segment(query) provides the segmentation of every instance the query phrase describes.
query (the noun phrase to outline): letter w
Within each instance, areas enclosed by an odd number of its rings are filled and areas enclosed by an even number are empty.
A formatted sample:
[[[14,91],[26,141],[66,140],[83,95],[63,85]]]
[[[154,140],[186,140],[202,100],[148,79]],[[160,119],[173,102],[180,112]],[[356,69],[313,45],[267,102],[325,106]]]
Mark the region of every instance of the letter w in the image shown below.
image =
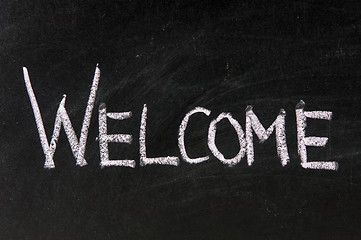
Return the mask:
[[[88,165],[84,157],[89,126],[98,86],[100,75],[100,70],[97,64],[85,113],[84,117],[79,142],[73,128],[65,107],[66,94],[60,102],[57,112],[52,137],[49,146],[42,118],[38,104],[33,90],[31,84],[27,68],[23,67],[24,80],[32,107],[39,135],[45,158],[44,168],[55,168],[53,158],[56,148],[56,144],[58,140],[62,123],[71,147],[71,149],[76,160],[76,165],[83,166]]]

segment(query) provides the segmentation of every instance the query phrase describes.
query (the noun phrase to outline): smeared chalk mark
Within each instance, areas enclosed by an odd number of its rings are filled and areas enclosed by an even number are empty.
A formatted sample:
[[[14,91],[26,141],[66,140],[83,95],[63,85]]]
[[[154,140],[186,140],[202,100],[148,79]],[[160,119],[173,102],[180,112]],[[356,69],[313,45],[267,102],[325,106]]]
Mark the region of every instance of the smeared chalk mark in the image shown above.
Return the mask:
[[[151,158],[147,157],[146,150],[146,128],[147,112],[147,108],[146,104],[144,104],[141,117],[140,131],[139,136],[139,141],[140,161],[140,165],[143,166],[151,164],[169,165],[178,166],[179,162],[179,158],[174,156],[161,157]]]
[[[107,113],[106,110],[106,106],[103,102],[99,107],[99,137],[100,159],[101,157],[100,165],[101,167],[116,166],[121,166],[130,167],[134,168],[136,164],[134,160],[109,160],[109,151],[108,144],[109,142],[126,143],[131,144],[132,140],[132,135],[126,134],[107,134],[107,117],[116,120],[122,120],[130,118],[133,114],[131,112],[127,112]]]
[[[74,156],[76,159],[76,165],[83,166],[87,165],[84,155],[86,147],[86,143],[92,112],[94,105],[97,90],[100,77],[100,70],[97,64],[89,97],[84,118],[80,136],[80,140],[79,143],[69,117],[65,108],[66,95],[64,95],[62,100],[59,105],[56,116],[54,126],[53,134],[49,145],[46,134],[41,114],[30,80],[27,68],[23,67],[24,80],[32,107],[34,114],[35,120],[39,134],[40,140],[43,150],[46,160],[45,158],[44,168],[55,168],[53,158],[56,148],[56,144],[60,134],[61,125],[62,123]]]
[[[282,167],[284,166],[290,161],[289,157],[286,139],[285,121],[286,113],[282,108],[279,114],[276,119],[267,130],[263,126],[260,122],[258,118],[253,111],[253,106],[247,106],[246,111],[246,132],[247,154],[247,160],[249,167],[254,161],[254,154],[253,137],[252,128],[260,141],[262,143],[267,140],[274,130],[275,127],[276,131],[275,133],[276,141],[277,153],[281,160]]]
[[[181,123],[179,129],[178,140],[178,144],[182,158],[187,162],[196,164],[199,163],[209,160],[209,156],[194,158],[190,158],[187,153],[185,147],[185,143],[184,139],[185,131],[187,127],[190,116],[196,113],[203,113],[208,116],[210,115],[211,111],[207,109],[201,107],[197,107],[192,110],[186,114]]]
[[[221,161],[223,163],[227,165],[232,166],[240,162],[240,160],[244,157],[245,153],[246,143],[244,136],[244,133],[241,126],[238,121],[234,119],[230,113],[221,113],[217,118],[210,123],[208,133],[208,144],[209,148],[215,157]],[[219,151],[215,143],[216,129],[216,124],[222,120],[222,119],[227,118],[235,130],[236,131],[240,146],[240,149],[236,156],[230,159],[226,159],[223,154]]]
[[[304,111],[305,102],[301,100],[297,105],[296,108],[297,135],[298,143],[298,152],[301,160],[301,164],[303,168],[311,169],[315,169],[338,170],[338,162],[321,162],[319,161],[307,162],[307,151],[306,146],[322,147],[327,144],[328,138],[326,137],[305,137],[305,131],[307,126],[306,122],[307,118],[327,120],[331,120],[332,116],[332,112],[326,111]]]

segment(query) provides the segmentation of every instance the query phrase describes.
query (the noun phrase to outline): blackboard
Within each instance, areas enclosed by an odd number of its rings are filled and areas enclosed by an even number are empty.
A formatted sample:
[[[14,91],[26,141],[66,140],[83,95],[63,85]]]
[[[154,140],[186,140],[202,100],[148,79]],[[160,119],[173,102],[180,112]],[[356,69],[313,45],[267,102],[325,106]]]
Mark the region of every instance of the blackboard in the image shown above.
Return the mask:
[[[0,104],[0,239],[360,239],[361,235],[361,121],[360,46],[361,6],[358,1],[183,1],[124,0],[112,1],[34,1],[11,0],[1,1],[0,14]],[[254,134],[254,163],[249,167],[246,155],[235,164],[225,164],[216,157],[207,144],[210,123],[222,113],[230,113],[245,132],[247,109],[249,105],[265,129],[272,124],[283,108],[285,115],[285,127],[289,160],[283,166],[277,153],[275,131],[262,144]],[[54,168],[44,168],[45,158],[24,78],[23,66],[27,69],[42,117],[47,138],[50,141],[59,104],[66,93],[65,108],[76,134],[79,139],[96,65],[101,72],[89,126],[84,157],[88,165],[77,165],[62,125],[54,157]],[[338,162],[338,170],[312,169],[303,167],[298,148],[298,132],[296,108],[302,99],[305,111],[332,111],[332,120],[307,118],[306,136],[328,137],[325,147],[307,147],[308,161]],[[132,112],[132,117],[123,120],[107,119],[107,134],[132,134],[132,144],[109,142],[109,159],[134,159],[135,167],[113,166],[100,166],[99,111],[106,108],[107,112]],[[225,119],[218,122],[215,144],[225,158],[233,158],[239,151],[240,147],[235,129]],[[150,157],[176,156],[179,160],[178,165],[141,164],[139,138],[145,103],[147,108],[146,131],[146,154]],[[203,113],[191,115],[185,133],[185,145],[190,158],[209,156],[208,160],[195,164],[183,161],[178,144],[179,127],[185,115],[197,106],[210,110],[209,116]]]

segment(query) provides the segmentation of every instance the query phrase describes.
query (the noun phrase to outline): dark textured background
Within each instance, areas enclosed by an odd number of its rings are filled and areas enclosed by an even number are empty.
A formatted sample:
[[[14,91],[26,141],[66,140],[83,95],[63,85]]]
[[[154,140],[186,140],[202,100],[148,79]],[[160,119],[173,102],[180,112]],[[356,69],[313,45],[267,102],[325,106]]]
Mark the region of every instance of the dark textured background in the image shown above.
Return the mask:
[[[250,1],[155,1],[151,0],[115,1],[45,1],[1,0],[0,10],[0,239],[314,239],[361,239],[361,108],[359,104],[361,100],[361,4],[357,1]],[[179,166],[139,166],[138,140],[141,109],[145,102],[148,106],[147,144],[149,156],[179,155],[177,144],[178,127],[186,112],[199,105],[212,110],[210,119],[200,114],[192,119],[185,139],[191,156],[212,155],[206,146],[208,123],[222,111],[230,112],[244,126],[246,105],[251,104],[264,126],[271,124],[282,107],[287,111],[287,138],[291,162],[283,169],[276,154],[274,135],[262,145],[255,143],[255,164],[248,168],[245,157],[236,167],[227,167],[213,157],[205,163],[193,165],[181,161]],[[102,72],[87,145],[86,156],[89,166],[77,168],[63,130],[54,159],[56,169],[43,169],[44,157],[22,74],[22,67],[27,66],[49,138],[53,128],[55,113],[63,93],[67,94],[67,108],[75,130],[79,134],[95,66],[98,61]],[[336,160],[340,163],[338,172],[301,169],[297,151],[294,107],[301,98],[306,102],[306,110],[331,110],[334,115],[333,121],[310,120],[307,134],[331,137],[325,148],[309,148],[309,158],[324,161]],[[131,158],[137,161],[136,169],[116,167],[100,169],[99,162],[97,108],[104,101],[109,111],[133,111],[133,117],[125,121],[109,121],[109,131],[116,133],[132,133],[135,141],[130,145],[110,144],[110,158]],[[239,150],[234,131],[225,121],[218,125],[217,146],[230,158]]]

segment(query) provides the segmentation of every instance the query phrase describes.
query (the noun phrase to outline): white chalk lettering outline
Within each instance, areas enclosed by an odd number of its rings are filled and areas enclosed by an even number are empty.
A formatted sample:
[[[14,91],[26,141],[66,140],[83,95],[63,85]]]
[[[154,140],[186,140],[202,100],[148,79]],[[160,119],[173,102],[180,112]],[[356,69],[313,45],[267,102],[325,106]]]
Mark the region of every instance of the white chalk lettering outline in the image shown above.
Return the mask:
[[[81,166],[88,165],[84,157],[89,126],[93,109],[100,77],[100,70],[97,64],[85,113],[81,130],[79,143],[66,110],[65,105],[66,95],[64,95],[59,105],[56,116],[54,126],[53,134],[49,146],[41,114],[30,80],[27,68],[23,67],[24,80],[32,107],[39,135],[45,158],[44,168],[55,168],[53,158],[56,148],[56,144],[60,135],[61,125],[62,123],[73,154],[76,159],[76,165]]]
[[[260,122],[257,116],[254,114],[252,106],[247,106],[246,111],[246,132],[247,154],[247,160],[249,167],[254,161],[254,156],[253,137],[252,128],[260,141],[262,143],[267,140],[276,127],[275,137],[276,135],[276,141],[277,153],[281,160],[282,166],[285,166],[290,160],[286,140],[285,120],[286,112],[282,108],[279,114],[276,119],[267,130],[263,126]]]
[[[208,116],[210,115],[211,111],[207,109],[201,107],[197,107],[187,113],[183,119],[179,128],[178,140],[178,144],[181,155],[184,160],[189,163],[195,164],[203,162],[208,160],[209,156],[194,158],[190,158],[187,153],[185,148],[185,144],[184,139],[185,131],[187,127],[190,116],[191,116],[196,113],[203,113]]]
[[[140,165],[143,166],[151,164],[169,165],[178,166],[179,162],[179,158],[174,156],[160,157],[153,158],[147,157],[146,150],[146,128],[147,112],[147,108],[146,104],[144,104],[142,113],[141,118],[140,130],[139,137],[139,143],[140,161]]]
[[[296,115],[297,129],[298,149],[298,153],[300,157],[302,167],[308,169],[315,169],[338,170],[338,162],[325,162],[317,161],[307,162],[307,151],[306,146],[323,147],[327,144],[329,138],[325,137],[305,137],[305,132],[307,124],[306,122],[307,118],[327,120],[331,120],[332,116],[332,112],[326,111],[304,111],[305,102],[301,100],[296,106]]]
[[[106,166],[122,166],[134,168],[136,164],[134,160],[109,160],[109,154],[108,143],[110,142],[125,143],[132,144],[132,135],[126,134],[107,134],[107,117],[116,120],[124,120],[129,118],[132,116],[132,112],[116,112],[106,113],[106,106],[103,102],[99,107],[99,137],[100,159],[101,157],[100,165],[102,168]]]
[[[286,130],[285,123],[286,113],[284,109],[281,109],[274,122],[266,129],[253,111],[253,107],[250,104],[246,109],[246,127],[244,132],[239,122],[232,117],[231,113],[221,112],[217,118],[210,122],[208,130],[208,147],[214,156],[224,164],[229,166],[233,166],[239,163],[246,153],[248,166],[253,165],[254,159],[253,132],[256,135],[261,143],[269,139],[270,135],[275,131],[277,153],[281,161],[282,166],[286,166],[290,160],[286,138]],[[92,113],[94,106],[100,78],[100,70],[97,63],[84,116],[79,141],[75,132],[65,106],[66,99],[66,95],[64,94],[56,113],[53,131],[49,144],[39,106],[32,86],[27,68],[23,66],[24,81],[32,108],[41,144],[45,157],[44,168],[56,168],[53,160],[60,134],[61,128],[63,126],[72,152],[78,166],[84,166],[88,164],[84,157],[85,153],[88,134]],[[307,118],[331,121],[332,117],[332,112],[328,111],[304,111],[305,102],[300,100],[295,109],[296,114],[297,136],[297,145],[302,167],[308,169],[313,169],[338,170],[338,163],[334,161],[313,161],[309,162],[307,158],[307,147],[325,147],[328,141],[328,137],[306,136]],[[112,166],[121,166],[135,168],[136,164],[136,160],[109,160],[109,142],[132,144],[132,134],[107,134],[107,118],[118,120],[124,120],[132,117],[132,112],[106,112],[106,107],[105,103],[101,103],[99,107],[99,113],[98,117],[99,125],[99,139],[100,162],[101,168]],[[238,153],[232,158],[227,159],[218,149],[215,142],[216,134],[216,126],[222,119],[227,119],[236,132],[240,148]],[[179,158],[176,156],[154,157],[147,157],[146,145],[147,105],[144,103],[141,115],[139,138],[140,167],[153,164],[179,166]],[[185,132],[187,128],[190,117],[197,113],[202,113],[209,117],[212,111],[202,107],[196,107],[185,115],[179,127],[178,134],[178,145],[181,156],[185,162],[195,164],[210,160],[208,155],[194,158],[190,158],[187,153],[185,145]]]
[[[225,164],[231,166],[235,165],[240,162],[240,160],[244,157],[246,149],[246,142],[244,137],[244,133],[241,126],[237,120],[233,118],[231,114],[229,113],[221,113],[217,118],[210,123],[208,133],[208,144],[209,148],[215,157]],[[216,129],[216,124],[222,120],[222,119],[227,118],[235,130],[236,131],[239,142],[240,148],[239,152],[234,157],[230,159],[226,159],[223,154],[219,151],[215,143]]]

